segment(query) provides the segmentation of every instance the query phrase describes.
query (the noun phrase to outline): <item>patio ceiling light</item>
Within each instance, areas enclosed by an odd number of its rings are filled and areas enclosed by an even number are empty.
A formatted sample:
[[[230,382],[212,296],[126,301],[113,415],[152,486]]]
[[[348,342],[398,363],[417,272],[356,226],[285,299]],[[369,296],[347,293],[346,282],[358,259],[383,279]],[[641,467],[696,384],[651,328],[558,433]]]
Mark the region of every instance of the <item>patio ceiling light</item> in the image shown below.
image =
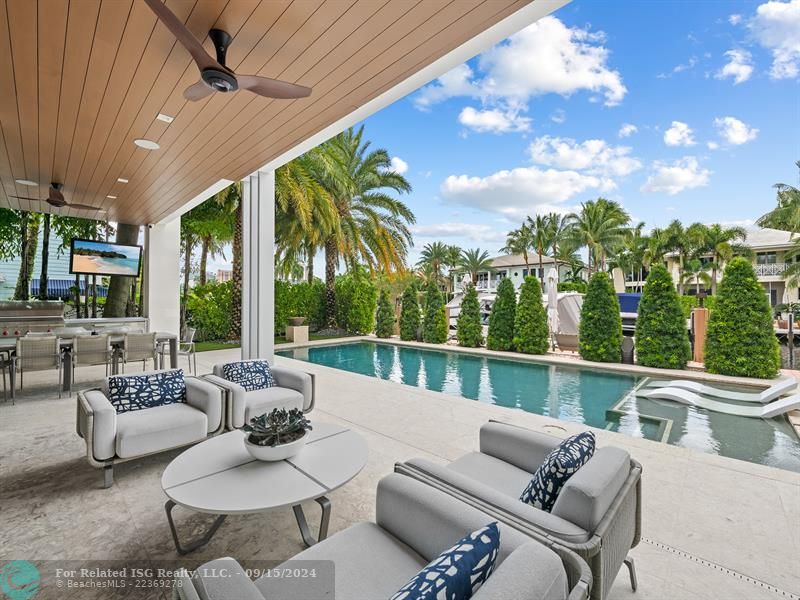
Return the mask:
[[[111,199],[117,199],[117,196],[115,195],[107,195],[106,198]]]
[[[161,113],[159,113],[156,118],[156,119],[169,124],[170,123],[174,120],[174,117]]]
[[[130,181],[129,180],[124,178],[118,178],[117,181],[121,183],[126,184]]]
[[[156,142],[151,140],[145,139],[135,139],[134,142],[136,145],[144,149],[151,150],[158,150],[161,146]]]

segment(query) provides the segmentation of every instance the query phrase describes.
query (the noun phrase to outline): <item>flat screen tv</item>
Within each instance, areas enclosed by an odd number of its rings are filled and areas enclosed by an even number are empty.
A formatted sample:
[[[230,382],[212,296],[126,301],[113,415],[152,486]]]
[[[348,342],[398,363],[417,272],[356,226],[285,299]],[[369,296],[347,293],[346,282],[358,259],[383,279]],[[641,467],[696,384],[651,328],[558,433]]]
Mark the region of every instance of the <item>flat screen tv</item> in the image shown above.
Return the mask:
[[[123,245],[109,242],[81,239],[73,239],[71,243],[70,270],[71,274],[102,275],[118,275],[134,277],[138,277],[140,269],[142,247],[138,245]]]

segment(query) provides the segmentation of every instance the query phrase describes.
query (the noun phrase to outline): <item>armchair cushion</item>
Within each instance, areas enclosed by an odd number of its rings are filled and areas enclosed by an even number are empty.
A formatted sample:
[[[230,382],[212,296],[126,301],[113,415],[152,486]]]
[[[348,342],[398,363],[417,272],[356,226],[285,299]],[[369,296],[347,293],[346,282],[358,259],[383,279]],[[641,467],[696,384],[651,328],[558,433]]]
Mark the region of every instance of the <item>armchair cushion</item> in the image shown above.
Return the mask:
[[[451,598],[455,600],[468,600],[489,578],[494,568],[498,553],[500,541],[500,534],[497,523],[493,522],[465,536],[430,562],[393,596],[390,600],[435,600],[439,598]]]
[[[184,403],[176,403],[138,411],[128,412],[117,416],[116,454],[121,458],[130,458],[189,444],[206,438],[208,430],[206,414]]]
[[[250,360],[246,361],[237,361],[224,364],[222,368],[223,377],[228,380],[238,384],[244,388],[247,392],[273,387],[277,385],[270,368],[269,364],[264,360]]]
[[[187,389],[186,400],[187,404],[205,413],[207,418],[208,433],[216,431],[220,428],[223,417],[223,398],[221,390],[216,386],[209,382],[195,377],[190,377],[185,380]]]
[[[591,432],[587,431],[568,438],[552,450],[535,472],[532,479],[520,496],[520,500],[537,508],[550,512],[554,505],[562,488],[572,475],[588,462],[594,453],[595,445],[595,435]]]
[[[303,398],[303,404],[300,408],[306,412],[311,408],[313,401],[313,388],[312,377],[306,372],[293,368],[278,366],[277,365],[270,368],[278,386],[294,390],[302,394]]]
[[[107,396],[109,400],[119,414],[172,404],[186,402],[186,386],[182,368],[164,371],[156,371],[134,375],[120,375],[109,377],[106,381]]]
[[[253,418],[272,411],[275,408],[284,408],[288,410],[294,408],[301,410],[303,409],[303,396],[298,392],[291,389],[280,387],[273,387],[250,392],[246,392],[245,397],[244,420],[243,425],[249,422]]]

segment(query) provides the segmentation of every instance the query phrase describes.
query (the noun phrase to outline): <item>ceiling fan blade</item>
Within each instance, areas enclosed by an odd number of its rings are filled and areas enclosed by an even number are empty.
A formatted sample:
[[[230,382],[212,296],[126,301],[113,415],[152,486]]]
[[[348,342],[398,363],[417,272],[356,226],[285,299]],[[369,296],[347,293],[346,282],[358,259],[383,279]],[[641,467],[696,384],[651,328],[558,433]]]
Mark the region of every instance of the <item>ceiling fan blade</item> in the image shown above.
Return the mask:
[[[39,198],[21,197],[12,195],[8,197],[25,200],[32,201],[43,201]]]
[[[99,207],[81,204],[79,203],[68,203],[64,206],[71,208],[83,210],[88,210],[92,211],[105,212],[105,209]]]
[[[183,22],[174,15],[161,0],[145,0],[145,1],[158,18],[170,31],[175,36],[177,40],[190,54],[201,71],[207,68],[225,69],[205,51],[200,41],[198,41],[186,27]]]
[[[183,93],[185,99],[192,101],[198,101],[210,95],[214,92],[214,89],[207,85],[204,81],[200,80],[185,89]]]
[[[243,89],[247,89],[255,93],[269,98],[284,99],[294,99],[306,97],[311,94],[312,89],[307,87],[283,81],[277,80],[255,75],[238,75],[237,73],[236,77],[239,88]]]

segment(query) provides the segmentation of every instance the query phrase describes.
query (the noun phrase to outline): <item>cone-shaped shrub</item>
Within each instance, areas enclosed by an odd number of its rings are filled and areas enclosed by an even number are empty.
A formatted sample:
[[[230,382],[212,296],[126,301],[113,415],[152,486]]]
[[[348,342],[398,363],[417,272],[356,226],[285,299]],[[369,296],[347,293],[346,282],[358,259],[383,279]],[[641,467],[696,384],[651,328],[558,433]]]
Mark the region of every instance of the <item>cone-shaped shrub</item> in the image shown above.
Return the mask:
[[[480,312],[480,306],[476,289],[473,285],[469,285],[461,304],[461,310],[457,319],[457,336],[459,345],[467,347],[480,347],[483,343],[482,326]]]
[[[489,317],[489,327],[487,339],[487,348],[494,350],[508,351],[513,349],[514,328],[516,305],[516,294],[514,286],[509,278],[504,278],[498,286],[496,298]]]
[[[591,277],[582,307],[579,329],[579,352],[581,357],[586,360],[602,362],[621,362],[621,354],[622,332],[619,303],[610,278],[605,272],[598,272]]]
[[[638,365],[661,368],[683,369],[690,358],[691,351],[683,309],[671,277],[665,266],[659,264],[651,266],[638,307],[635,337],[636,352]]]
[[[380,338],[388,338],[392,335],[394,330],[395,316],[394,309],[391,303],[388,290],[383,290],[380,294],[378,304],[376,319],[376,336]]]
[[[776,376],[780,367],[779,345],[773,329],[772,314],[768,300],[750,262],[741,257],[736,257],[726,266],[722,280],[718,288],[714,310],[710,313],[705,349],[705,366],[710,373],[761,378],[772,378]]]
[[[516,309],[514,332],[514,346],[518,352],[530,354],[542,354],[547,353],[549,333],[547,315],[542,302],[541,283],[536,277],[526,277],[520,290],[519,302]]]
[[[441,292],[436,284],[432,282],[427,285],[425,304],[425,314],[423,324],[423,341],[429,343],[437,343],[439,344],[447,342],[448,326],[443,299]]]
[[[420,309],[417,298],[417,289],[416,285],[412,283],[404,291],[401,302],[400,329],[400,339],[406,341],[416,341],[421,320]]]

